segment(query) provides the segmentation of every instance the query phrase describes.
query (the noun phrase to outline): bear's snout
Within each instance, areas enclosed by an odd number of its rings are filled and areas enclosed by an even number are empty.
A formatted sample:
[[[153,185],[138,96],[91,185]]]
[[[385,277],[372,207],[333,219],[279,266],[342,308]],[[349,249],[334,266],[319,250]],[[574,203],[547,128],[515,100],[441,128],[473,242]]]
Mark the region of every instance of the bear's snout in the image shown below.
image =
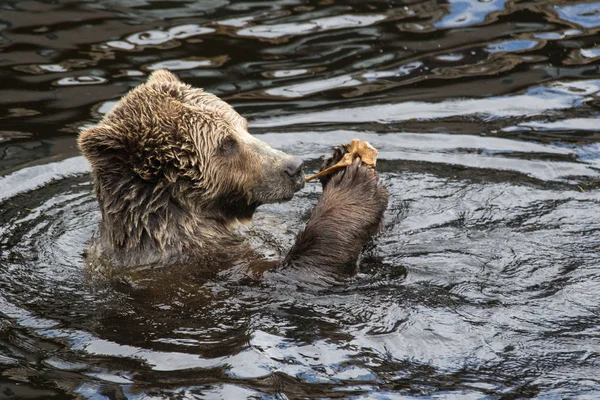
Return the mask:
[[[303,160],[298,157],[292,157],[291,159],[286,161],[284,164],[284,171],[292,178],[293,178],[297,175],[299,175],[302,171],[303,164]]]
[[[301,190],[304,186],[304,174],[302,169],[304,164],[303,160],[298,157],[293,156],[284,162],[283,167],[284,172],[288,175],[294,184],[296,191]]]

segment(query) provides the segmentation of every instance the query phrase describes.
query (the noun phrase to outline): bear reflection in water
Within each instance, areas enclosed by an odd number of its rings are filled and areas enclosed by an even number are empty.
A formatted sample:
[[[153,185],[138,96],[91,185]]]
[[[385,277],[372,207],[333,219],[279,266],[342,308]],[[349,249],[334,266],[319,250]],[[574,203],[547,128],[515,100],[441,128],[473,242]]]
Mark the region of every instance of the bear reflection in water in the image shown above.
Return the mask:
[[[226,269],[240,271],[245,278],[262,278],[266,274],[276,277],[291,276],[295,279],[312,281],[310,277],[345,278],[356,272],[357,260],[364,246],[379,229],[388,200],[387,190],[381,185],[375,172],[355,162],[324,182],[323,193],[308,222],[285,257],[276,263],[262,261],[235,227],[240,223],[248,223],[260,204],[288,201],[305,185],[301,160],[276,150],[247,133],[247,121],[228,104],[213,95],[183,83],[169,71],[161,70],[153,73],[145,83],[132,90],[97,125],[81,132],[79,146],[91,165],[102,218],[98,235],[94,238],[87,253],[88,263],[103,274],[136,277],[165,273],[192,276],[204,280]]]

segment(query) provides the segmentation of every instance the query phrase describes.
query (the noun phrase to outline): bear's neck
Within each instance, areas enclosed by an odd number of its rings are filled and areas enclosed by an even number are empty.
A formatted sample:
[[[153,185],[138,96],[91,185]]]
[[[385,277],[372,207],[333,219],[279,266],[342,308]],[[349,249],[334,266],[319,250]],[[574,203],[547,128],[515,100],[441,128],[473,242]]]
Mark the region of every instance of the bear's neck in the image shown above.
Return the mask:
[[[222,201],[211,205],[194,203],[191,189],[187,191],[184,185],[161,185],[134,179],[124,180],[112,187],[104,184],[111,181],[114,177],[105,180],[96,177],[96,193],[102,213],[100,232],[95,244],[97,256],[112,264],[127,266],[155,264],[170,264],[194,260],[198,261],[216,254],[233,254],[235,248],[245,245],[245,241],[230,228],[238,221],[243,222],[251,219],[257,205],[250,205],[232,201]],[[223,252],[219,252],[218,248],[223,248]]]

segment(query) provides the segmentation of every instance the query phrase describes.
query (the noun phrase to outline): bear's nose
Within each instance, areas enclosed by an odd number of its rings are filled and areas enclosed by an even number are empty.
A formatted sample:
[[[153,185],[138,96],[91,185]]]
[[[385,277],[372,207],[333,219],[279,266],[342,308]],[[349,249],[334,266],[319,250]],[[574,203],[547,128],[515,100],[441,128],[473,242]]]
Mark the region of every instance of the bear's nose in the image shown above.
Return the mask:
[[[294,177],[299,174],[302,170],[303,165],[303,161],[301,158],[297,157],[292,157],[284,163],[283,167],[285,172],[291,177]]]

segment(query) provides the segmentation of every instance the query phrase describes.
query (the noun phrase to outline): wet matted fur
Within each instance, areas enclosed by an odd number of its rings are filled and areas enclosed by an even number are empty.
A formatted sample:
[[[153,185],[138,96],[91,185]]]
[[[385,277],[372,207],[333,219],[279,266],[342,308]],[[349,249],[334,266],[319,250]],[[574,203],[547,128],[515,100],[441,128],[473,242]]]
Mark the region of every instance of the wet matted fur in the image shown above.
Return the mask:
[[[170,72],[162,70],[152,73],[147,82],[130,91],[97,125],[82,132],[79,138],[79,146],[91,165],[95,188],[102,215],[99,233],[90,246],[88,256],[111,265],[126,267],[157,264],[164,265],[198,262],[214,265],[219,261],[246,257],[249,251],[247,243],[233,228],[236,224],[250,221],[257,207],[262,204],[290,200],[295,192],[303,187],[303,173],[293,157],[272,148],[248,133],[246,120],[229,105],[213,95],[183,83]],[[284,269],[321,268],[346,274],[355,270],[356,262],[364,245],[377,231],[387,205],[388,191],[379,184],[376,173],[354,163],[325,184],[323,194],[306,227],[298,236],[297,241],[280,265]]]

